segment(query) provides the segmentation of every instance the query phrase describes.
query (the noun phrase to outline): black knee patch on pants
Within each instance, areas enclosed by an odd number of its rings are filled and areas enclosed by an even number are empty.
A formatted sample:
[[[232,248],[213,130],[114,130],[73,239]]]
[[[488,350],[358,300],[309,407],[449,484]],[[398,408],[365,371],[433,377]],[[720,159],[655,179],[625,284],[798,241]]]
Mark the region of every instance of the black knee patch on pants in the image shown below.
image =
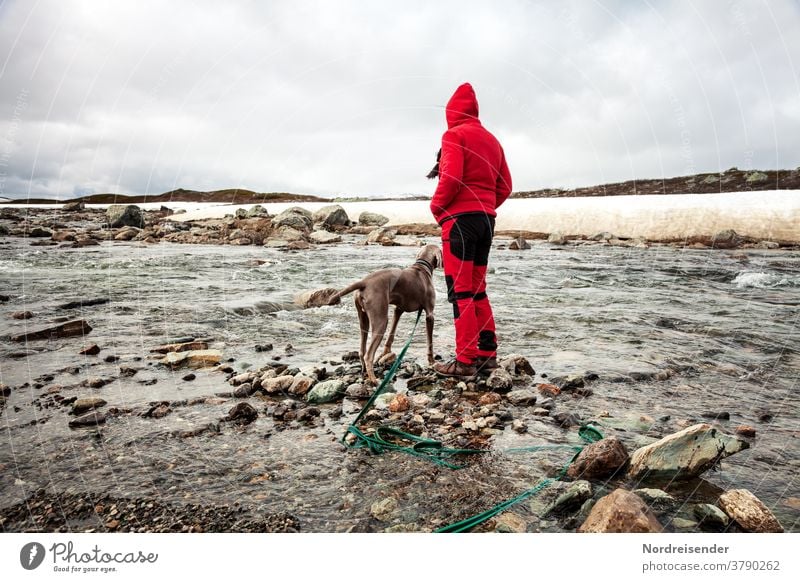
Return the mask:
[[[483,351],[496,351],[497,347],[496,336],[494,332],[488,330],[484,330],[479,333],[478,348]]]
[[[477,301],[481,300],[486,299],[487,295],[486,292],[482,292],[475,294],[473,297],[474,300]]]

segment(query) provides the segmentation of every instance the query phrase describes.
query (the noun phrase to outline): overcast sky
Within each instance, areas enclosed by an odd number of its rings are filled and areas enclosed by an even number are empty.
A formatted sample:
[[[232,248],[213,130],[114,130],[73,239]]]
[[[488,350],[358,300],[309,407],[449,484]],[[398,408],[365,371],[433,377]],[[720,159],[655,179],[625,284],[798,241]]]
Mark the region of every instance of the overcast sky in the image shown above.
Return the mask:
[[[423,178],[432,165],[445,125],[443,106],[457,85],[468,80],[476,90],[483,122],[503,143],[516,190],[587,185],[638,178],[665,177],[730,168],[795,168],[800,160],[800,1],[716,1],[388,2],[66,1],[4,0],[0,8],[0,196],[39,195],[66,198],[93,192],[158,193],[179,187],[204,190],[233,187],[326,195],[430,194],[435,184]]]

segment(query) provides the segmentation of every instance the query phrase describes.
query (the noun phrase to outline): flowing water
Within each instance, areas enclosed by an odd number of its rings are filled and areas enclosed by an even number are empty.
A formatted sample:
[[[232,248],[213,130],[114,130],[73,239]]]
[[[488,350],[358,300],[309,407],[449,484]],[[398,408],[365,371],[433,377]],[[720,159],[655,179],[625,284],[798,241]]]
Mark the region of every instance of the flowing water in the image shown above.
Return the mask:
[[[326,404],[316,427],[281,431],[265,413],[243,430],[223,424],[221,433],[181,439],[170,434],[220,420],[234,402],[178,407],[162,420],[129,415],[112,418],[100,429],[69,429],[66,409],[39,407],[36,400],[52,385],[62,385],[62,396],[100,396],[115,408],[146,408],[148,402],[191,398],[231,390],[221,373],[201,370],[193,382],[182,381],[186,370],[170,371],[153,363],[150,348],[179,337],[210,338],[237,370],[261,366],[280,355],[281,362],[300,367],[340,358],[344,352],[357,349],[357,322],[353,304],[305,310],[274,310],[301,290],[342,286],[378,268],[410,265],[415,248],[358,245],[348,236],[343,244],[290,253],[251,247],[116,243],[81,249],[31,247],[27,240],[7,238],[0,248],[2,292],[11,297],[0,320],[0,381],[13,388],[0,418],[0,507],[10,506],[44,485],[65,492],[154,497],[167,501],[239,504],[254,511],[288,511],[299,517],[303,531],[369,530],[380,526],[368,517],[371,504],[392,494],[399,501],[396,522],[428,530],[477,513],[528,488],[565,461],[563,452],[537,456],[502,454],[504,448],[546,443],[576,443],[575,431],[557,428],[549,418],[525,417],[530,432],[520,435],[509,428],[492,438],[493,453],[456,472],[399,454],[374,456],[362,451],[346,451],[337,441],[360,404],[349,403],[341,420],[328,418]],[[758,429],[751,448],[724,461],[720,469],[682,487],[691,500],[712,502],[720,489],[749,488],[772,509],[788,530],[798,531],[798,377],[800,373],[800,253],[767,251],[702,251],[659,246],[646,249],[592,245],[557,247],[541,242],[528,251],[493,250],[488,287],[496,314],[501,354],[520,353],[533,362],[539,382],[564,374],[595,372],[594,394],[585,398],[558,397],[556,408],[594,419],[632,449],[703,419],[703,413],[729,412],[730,420],[718,421],[726,433],[743,423]],[[88,337],[14,343],[7,337],[80,317],[94,328]],[[439,270],[435,351],[447,358],[453,342],[451,311],[445,300],[443,275]],[[67,310],[57,307],[67,301],[108,298],[106,303]],[[79,386],[83,380],[97,376],[118,378],[98,390]],[[424,333],[418,333],[408,356],[424,363]],[[559,532],[564,526],[554,519],[540,519],[534,529]],[[414,316],[406,315],[398,330],[398,346],[411,330]],[[100,356],[78,356],[86,341],[103,347]],[[133,377],[119,377],[120,365],[142,368]],[[538,511],[534,502],[514,510],[529,518]],[[10,312],[32,310],[33,319],[14,320]],[[269,343],[275,350],[256,352],[255,345]],[[120,356],[118,362],[104,362],[107,354]],[[250,399],[260,412],[264,403]]]

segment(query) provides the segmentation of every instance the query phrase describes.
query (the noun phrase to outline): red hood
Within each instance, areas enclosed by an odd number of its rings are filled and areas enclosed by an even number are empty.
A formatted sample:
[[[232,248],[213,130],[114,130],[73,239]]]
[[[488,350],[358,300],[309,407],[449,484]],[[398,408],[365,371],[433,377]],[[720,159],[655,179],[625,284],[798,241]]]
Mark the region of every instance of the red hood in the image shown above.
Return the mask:
[[[464,83],[458,87],[448,102],[446,108],[446,118],[449,129],[461,124],[471,119],[478,120],[478,105],[474,90],[470,83]]]

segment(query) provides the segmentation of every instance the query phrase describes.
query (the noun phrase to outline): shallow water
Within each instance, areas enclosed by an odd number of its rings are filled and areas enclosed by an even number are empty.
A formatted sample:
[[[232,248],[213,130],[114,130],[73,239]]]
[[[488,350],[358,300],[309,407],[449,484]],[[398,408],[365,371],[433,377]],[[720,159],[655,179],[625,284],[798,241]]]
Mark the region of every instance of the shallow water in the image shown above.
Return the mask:
[[[63,396],[102,396],[112,407],[145,407],[148,402],[207,396],[231,389],[220,372],[199,371],[194,382],[183,382],[184,369],[173,372],[154,365],[149,349],[183,335],[211,339],[237,370],[263,365],[276,356],[292,367],[316,364],[357,348],[357,323],[352,303],[315,309],[274,311],[301,290],[341,286],[379,268],[410,265],[417,249],[344,244],[291,253],[252,247],[117,243],[82,249],[30,247],[27,240],[6,238],[0,248],[0,276],[4,293],[12,297],[2,311],[31,310],[36,316],[28,320],[0,319],[0,381],[14,388],[0,419],[4,437],[0,453],[2,508],[14,504],[39,487],[51,486],[60,491],[158,496],[167,501],[237,502],[260,511],[288,511],[299,517],[303,531],[367,530],[384,527],[369,518],[370,504],[391,494],[399,500],[397,522],[430,529],[483,510],[530,487],[565,461],[563,452],[537,457],[501,454],[506,447],[578,441],[575,431],[557,429],[549,418],[525,417],[530,433],[520,436],[509,429],[493,438],[493,453],[456,472],[400,455],[372,456],[362,451],[345,451],[337,442],[359,403],[346,404],[342,420],[328,419],[325,406],[317,429],[278,430],[266,414],[244,429],[223,426],[221,434],[179,439],[169,433],[201,426],[223,417],[234,402],[178,407],[162,420],[129,415],[111,418],[101,430],[70,430],[66,409],[37,407],[34,401],[52,384],[64,385]],[[563,374],[596,372],[592,397],[558,397],[556,411],[568,410],[597,421],[633,449],[702,419],[703,412],[730,412],[730,421],[719,421],[726,433],[743,423],[759,431],[750,449],[723,461],[722,468],[687,486],[693,500],[713,500],[717,489],[749,488],[772,509],[788,530],[798,530],[798,512],[786,499],[798,496],[798,418],[800,253],[767,251],[705,251],[658,247],[639,249],[594,245],[555,247],[542,242],[525,251],[494,250],[488,288],[496,313],[501,354],[521,353],[531,360],[541,381]],[[87,320],[94,329],[85,340],[103,347],[100,356],[77,356],[85,341],[74,338],[18,344],[7,337],[78,317]],[[453,341],[450,308],[445,299],[443,276],[439,270],[435,351],[447,358]],[[89,377],[119,375],[119,365],[143,368],[134,377],[118,379],[100,389],[73,387]],[[65,311],[56,306],[79,299],[110,298],[110,303]],[[419,332],[408,355],[424,363],[424,334]],[[397,345],[411,330],[413,315],[401,319]],[[560,531],[557,520],[542,519],[534,529]],[[538,507],[527,503],[515,511],[533,520]],[[273,343],[274,351],[255,352],[255,345]],[[119,362],[103,362],[108,353],[120,356]],[[77,375],[62,369],[80,365]],[[28,357],[10,357],[28,349]],[[264,403],[250,399],[260,412]]]

